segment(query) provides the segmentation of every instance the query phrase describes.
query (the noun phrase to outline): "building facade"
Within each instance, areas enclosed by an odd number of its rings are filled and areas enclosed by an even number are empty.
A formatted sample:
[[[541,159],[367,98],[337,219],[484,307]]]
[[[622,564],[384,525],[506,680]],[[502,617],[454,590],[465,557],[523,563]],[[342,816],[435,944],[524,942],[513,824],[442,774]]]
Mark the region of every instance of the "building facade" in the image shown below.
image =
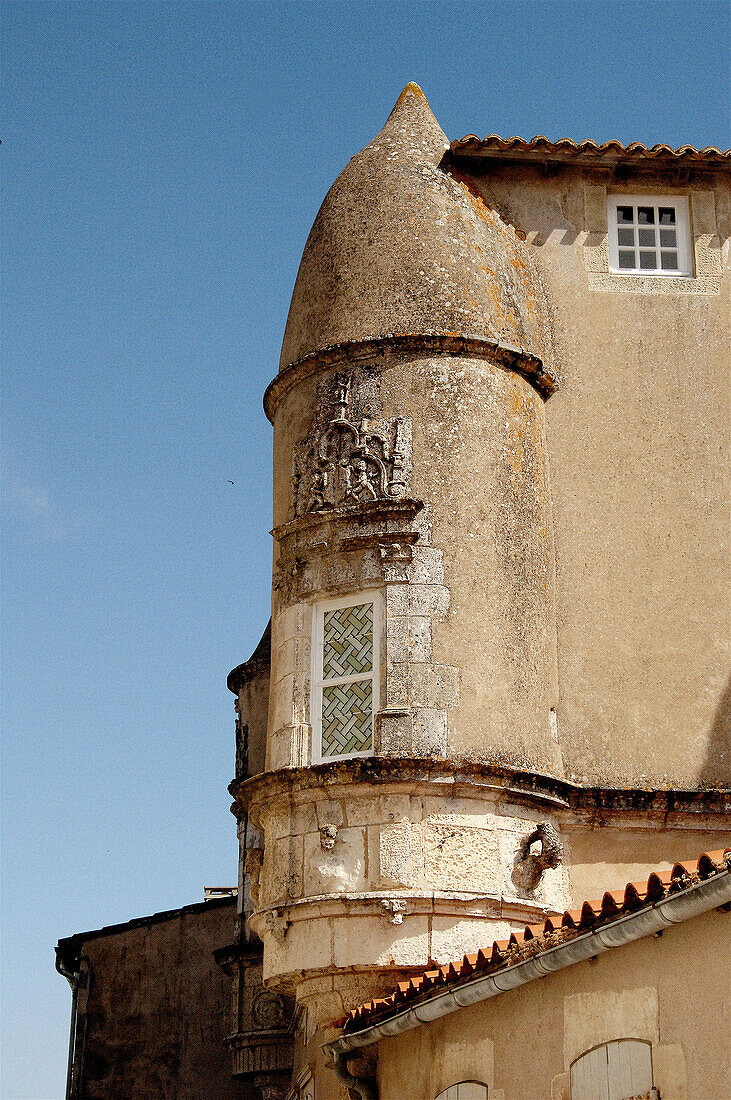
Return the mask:
[[[629,1051],[647,1079],[645,1050],[610,1044],[643,1043],[662,1065],[665,1004],[679,991],[681,967],[657,959],[680,948],[677,929],[657,951],[645,938],[592,967],[585,959],[510,998],[462,1008],[438,1029],[352,1046],[357,1005],[380,1004],[394,988],[539,927],[592,898],[670,874],[676,862],[705,851],[721,852],[708,876],[728,887],[730,740],[728,522],[729,155],[714,150],[470,137],[449,144],[417,85],[407,85],[380,134],[346,166],[325,199],[305,247],[286,327],[279,371],[265,393],[265,408],[274,428],[274,548],[271,623],[253,657],[228,676],[237,711],[236,777],[231,785],[240,846],[239,908],[234,939],[215,956],[232,982],[233,1020],[228,1042],[237,1087],[254,1100],[341,1100],[346,1096],[463,1100],[593,1100],[579,1082]],[[724,925],[716,892],[712,911],[693,912],[682,932],[717,1001],[722,981],[707,950]],[[700,1095],[666,1072],[663,1100]],[[532,1071],[527,1073],[517,1033],[531,1019]],[[707,1055],[685,1034],[677,1040],[686,1063]],[[607,1023],[570,1030],[577,1014]]]

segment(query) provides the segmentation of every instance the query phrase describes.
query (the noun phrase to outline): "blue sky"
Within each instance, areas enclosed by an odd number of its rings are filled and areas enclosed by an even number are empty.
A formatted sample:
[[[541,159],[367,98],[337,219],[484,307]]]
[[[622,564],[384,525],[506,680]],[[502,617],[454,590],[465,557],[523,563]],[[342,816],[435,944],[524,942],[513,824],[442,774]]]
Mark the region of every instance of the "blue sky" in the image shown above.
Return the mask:
[[[729,6],[724,2],[399,2],[72,2],[4,3],[3,506],[3,1100],[58,1100],[63,1094],[70,992],[52,966],[57,937],[202,899],[203,886],[236,882],[236,843],[226,786],[233,773],[233,710],[225,673],[250,654],[269,617],[271,436],[260,402],[274,373],[299,257],[318,206],[339,169],[378,131],[405,83],[419,81],[449,139],[468,132],[729,145]]]

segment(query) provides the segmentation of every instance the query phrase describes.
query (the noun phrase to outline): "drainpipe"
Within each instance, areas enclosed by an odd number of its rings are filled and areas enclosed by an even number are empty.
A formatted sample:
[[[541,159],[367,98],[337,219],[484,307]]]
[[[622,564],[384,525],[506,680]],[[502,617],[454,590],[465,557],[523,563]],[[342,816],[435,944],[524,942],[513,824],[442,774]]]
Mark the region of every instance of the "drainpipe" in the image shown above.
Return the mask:
[[[68,981],[71,987],[72,993],[71,1021],[70,1025],[65,1100],[70,1100],[71,1096],[75,1047],[78,995],[81,978],[81,973],[70,971],[64,968],[59,951],[56,952],[55,970]]]
[[[334,1069],[339,1080],[349,1088],[356,1091],[360,1100],[379,1100],[378,1089],[376,1082],[373,1078],[359,1078],[351,1074],[347,1067],[347,1060],[350,1052],[344,1053],[333,1051]]]
[[[67,1074],[65,1092],[65,1100],[72,1100],[74,1088],[74,1066],[76,1050],[76,1033],[78,1009],[78,999],[79,989],[86,986],[88,972],[82,973],[82,963],[86,963],[88,968],[88,959],[82,955],[76,962],[79,970],[73,971],[67,970],[63,965],[60,953],[57,948],[56,955],[55,970],[69,982],[72,992],[72,1004],[68,1051]]]

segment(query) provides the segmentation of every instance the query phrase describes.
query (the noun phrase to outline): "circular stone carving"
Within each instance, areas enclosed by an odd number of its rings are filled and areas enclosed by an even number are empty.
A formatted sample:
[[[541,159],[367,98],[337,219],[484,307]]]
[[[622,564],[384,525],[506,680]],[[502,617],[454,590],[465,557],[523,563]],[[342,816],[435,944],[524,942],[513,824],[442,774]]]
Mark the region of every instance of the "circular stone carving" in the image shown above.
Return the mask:
[[[267,990],[263,990],[253,999],[252,1011],[254,1023],[257,1028],[271,1030],[284,1027],[286,1018],[286,1005],[283,997]]]

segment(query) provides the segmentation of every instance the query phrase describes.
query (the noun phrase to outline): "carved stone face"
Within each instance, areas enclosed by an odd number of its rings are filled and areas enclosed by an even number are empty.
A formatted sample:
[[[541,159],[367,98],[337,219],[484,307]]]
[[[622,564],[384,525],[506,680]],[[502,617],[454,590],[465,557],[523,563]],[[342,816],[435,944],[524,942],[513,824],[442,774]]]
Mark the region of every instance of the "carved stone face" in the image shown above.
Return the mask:
[[[320,834],[320,843],[323,851],[331,851],[334,847],[338,831],[338,827],[333,824],[327,824],[319,830]]]

